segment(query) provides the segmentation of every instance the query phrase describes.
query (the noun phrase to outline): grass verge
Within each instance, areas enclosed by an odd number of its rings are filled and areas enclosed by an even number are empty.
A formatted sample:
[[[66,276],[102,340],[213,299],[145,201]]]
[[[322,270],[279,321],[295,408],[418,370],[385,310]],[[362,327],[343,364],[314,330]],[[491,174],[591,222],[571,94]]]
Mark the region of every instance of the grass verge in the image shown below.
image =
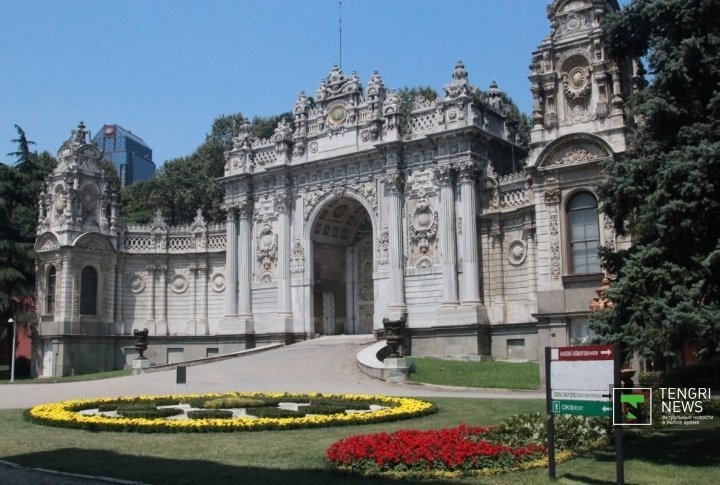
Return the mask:
[[[519,389],[537,390],[540,386],[539,377],[539,365],[534,362],[515,363],[511,362],[487,361],[464,361],[446,360],[434,358],[420,358],[410,357],[415,366],[415,371],[410,377],[411,381],[424,383],[455,386],[490,388]]]
[[[463,422],[473,426],[494,424],[515,413],[543,411],[545,402],[537,400],[482,400],[439,398],[433,400],[439,407],[438,414],[407,421],[373,425],[274,432],[140,435],[132,433],[91,432],[38,426],[24,421],[20,410],[0,410],[0,428],[8,439],[0,440],[0,458],[23,465],[94,475],[100,475],[155,484],[231,483],[306,484],[318,485],[344,483],[373,484],[400,482],[345,476],[331,469],[324,457],[326,448],[336,440],[352,435],[404,429],[422,429],[451,427]],[[720,483],[720,456],[716,452],[720,444],[720,428],[710,421],[704,428],[693,430],[678,429],[657,431],[627,440],[625,470],[627,484],[671,484],[692,483],[696,485]],[[589,453],[557,467],[558,483],[614,483],[615,464],[613,450],[609,448]],[[460,483],[548,484],[547,470],[537,470],[464,481]],[[453,482],[434,481],[431,483],[459,483]]]
[[[125,370],[118,370],[94,373],[60,377],[42,378],[29,378],[25,377],[20,379],[16,377],[16,382],[21,382],[24,384],[41,384],[48,383],[73,382],[95,380],[118,377],[127,376],[132,374],[132,369],[127,369]],[[4,372],[0,369],[0,384],[8,384],[10,379],[10,371]]]

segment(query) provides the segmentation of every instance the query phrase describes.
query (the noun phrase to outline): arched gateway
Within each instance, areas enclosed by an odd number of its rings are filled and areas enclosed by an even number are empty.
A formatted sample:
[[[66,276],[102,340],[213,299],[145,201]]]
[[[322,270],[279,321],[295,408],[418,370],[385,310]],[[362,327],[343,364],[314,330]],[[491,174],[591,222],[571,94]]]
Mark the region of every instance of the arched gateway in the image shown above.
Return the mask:
[[[313,329],[316,334],[326,335],[343,334],[368,334],[373,332],[374,324],[374,292],[373,271],[374,267],[373,248],[373,224],[367,209],[357,199],[347,196],[331,198],[318,207],[308,225],[312,260]]]

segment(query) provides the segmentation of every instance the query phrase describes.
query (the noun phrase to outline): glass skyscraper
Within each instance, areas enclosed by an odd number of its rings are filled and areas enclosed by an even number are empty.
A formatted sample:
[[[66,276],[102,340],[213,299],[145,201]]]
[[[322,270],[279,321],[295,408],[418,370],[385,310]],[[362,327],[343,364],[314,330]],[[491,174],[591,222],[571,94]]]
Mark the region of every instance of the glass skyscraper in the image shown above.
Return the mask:
[[[156,167],[152,159],[152,149],[138,136],[116,124],[106,125],[92,139],[103,152],[103,159],[110,161],[114,164],[120,178],[123,187],[130,185],[136,181],[148,179],[154,175]]]

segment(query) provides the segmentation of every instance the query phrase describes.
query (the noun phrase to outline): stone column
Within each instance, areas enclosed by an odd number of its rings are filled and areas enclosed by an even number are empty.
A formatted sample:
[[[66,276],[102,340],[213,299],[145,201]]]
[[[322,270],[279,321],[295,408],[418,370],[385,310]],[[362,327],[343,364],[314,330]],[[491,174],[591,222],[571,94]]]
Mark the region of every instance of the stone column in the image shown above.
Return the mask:
[[[64,262],[63,261],[62,282],[62,298],[61,302],[56,302],[56,305],[61,304],[63,309],[62,314],[64,320],[68,321],[72,318],[73,300],[73,258],[72,254],[68,253]]]
[[[457,256],[455,222],[455,209],[452,176],[453,168],[449,165],[443,165],[436,168],[434,172],[435,177],[440,187],[440,202],[439,227],[440,259],[443,275],[443,305],[458,305]]]
[[[205,265],[201,265],[199,269],[199,277],[200,299],[200,305],[199,318],[201,321],[203,331],[198,334],[207,335],[208,311],[208,267]]]
[[[237,257],[237,267],[239,298],[238,297],[239,305],[238,311],[240,315],[247,316],[252,316],[252,243],[252,204],[248,201],[244,201],[239,208],[239,232],[237,240],[239,249]]]
[[[116,300],[114,320],[116,324],[116,334],[120,335],[124,333],[123,325],[123,311],[124,275],[123,260],[119,258],[116,264]]]
[[[237,288],[237,262],[238,258],[237,243],[237,213],[234,207],[228,208],[227,223],[226,250],[226,264],[225,268],[226,274],[226,307],[225,316],[236,315],[238,311]]]
[[[156,311],[156,284],[155,280],[156,272],[156,266],[147,266],[146,271],[148,272],[150,283],[149,287],[150,291],[150,303],[149,308],[150,310],[147,319],[148,328],[155,329]]]
[[[461,164],[458,178],[462,203],[462,246],[463,290],[462,303],[467,304],[481,304],[479,284],[480,280],[478,260],[478,245],[476,215],[476,197],[475,184],[477,171],[475,165],[469,161]]]
[[[197,304],[198,296],[198,273],[199,269],[198,266],[191,266],[190,269],[192,288],[191,294],[191,305],[190,318],[188,319],[187,332],[190,335],[196,335],[196,330],[198,314]]]
[[[537,311],[537,282],[536,265],[535,242],[535,228],[532,224],[524,226],[524,234],[526,241],[526,258],[528,274],[530,312],[532,313]]]
[[[491,230],[489,236],[489,242],[491,251],[492,264],[494,268],[492,277],[495,282],[495,288],[493,305],[495,308],[495,314],[497,319],[497,323],[504,323],[506,319],[506,314],[504,278],[503,236],[499,219],[492,220]]]
[[[290,221],[289,217],[290,205],[290,199],[288,193],[282,192],[275,194],[275,208],[278,213],[278,257],[277,261],[278,279],[278,313],[285,314],[292,314],[291,303],[290,255]]]
[[[402,175],[398,172],[395,172],[386,174],[385,183],[385,192],[389,202],[388,207],[389,253],[390,275],[390,306],[401,311],[405,309],[404,273],[402,207]]]
[[[168,287],[166,279],[167,271],[167,266],[157,266],[158,278],[158,284],[160,289],[159,293],[160,297],[159,302],[159,310],[158,321],[156,325],[156,335],[168,335],[167,316],[167,293]]]

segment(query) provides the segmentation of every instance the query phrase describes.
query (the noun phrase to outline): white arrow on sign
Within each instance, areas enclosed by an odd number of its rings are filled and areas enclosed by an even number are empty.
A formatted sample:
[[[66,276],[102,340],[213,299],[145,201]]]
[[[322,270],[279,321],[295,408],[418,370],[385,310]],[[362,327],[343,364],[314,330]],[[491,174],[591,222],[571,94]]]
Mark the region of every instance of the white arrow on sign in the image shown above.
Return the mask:
[[[611,410],[611,408],[607,406],[604,406],[601,408],[603,412],[607,412]]]
[[[607,349],[607,350],[600,351],[601,354],[610,355],[612,353],[611,350]]]

